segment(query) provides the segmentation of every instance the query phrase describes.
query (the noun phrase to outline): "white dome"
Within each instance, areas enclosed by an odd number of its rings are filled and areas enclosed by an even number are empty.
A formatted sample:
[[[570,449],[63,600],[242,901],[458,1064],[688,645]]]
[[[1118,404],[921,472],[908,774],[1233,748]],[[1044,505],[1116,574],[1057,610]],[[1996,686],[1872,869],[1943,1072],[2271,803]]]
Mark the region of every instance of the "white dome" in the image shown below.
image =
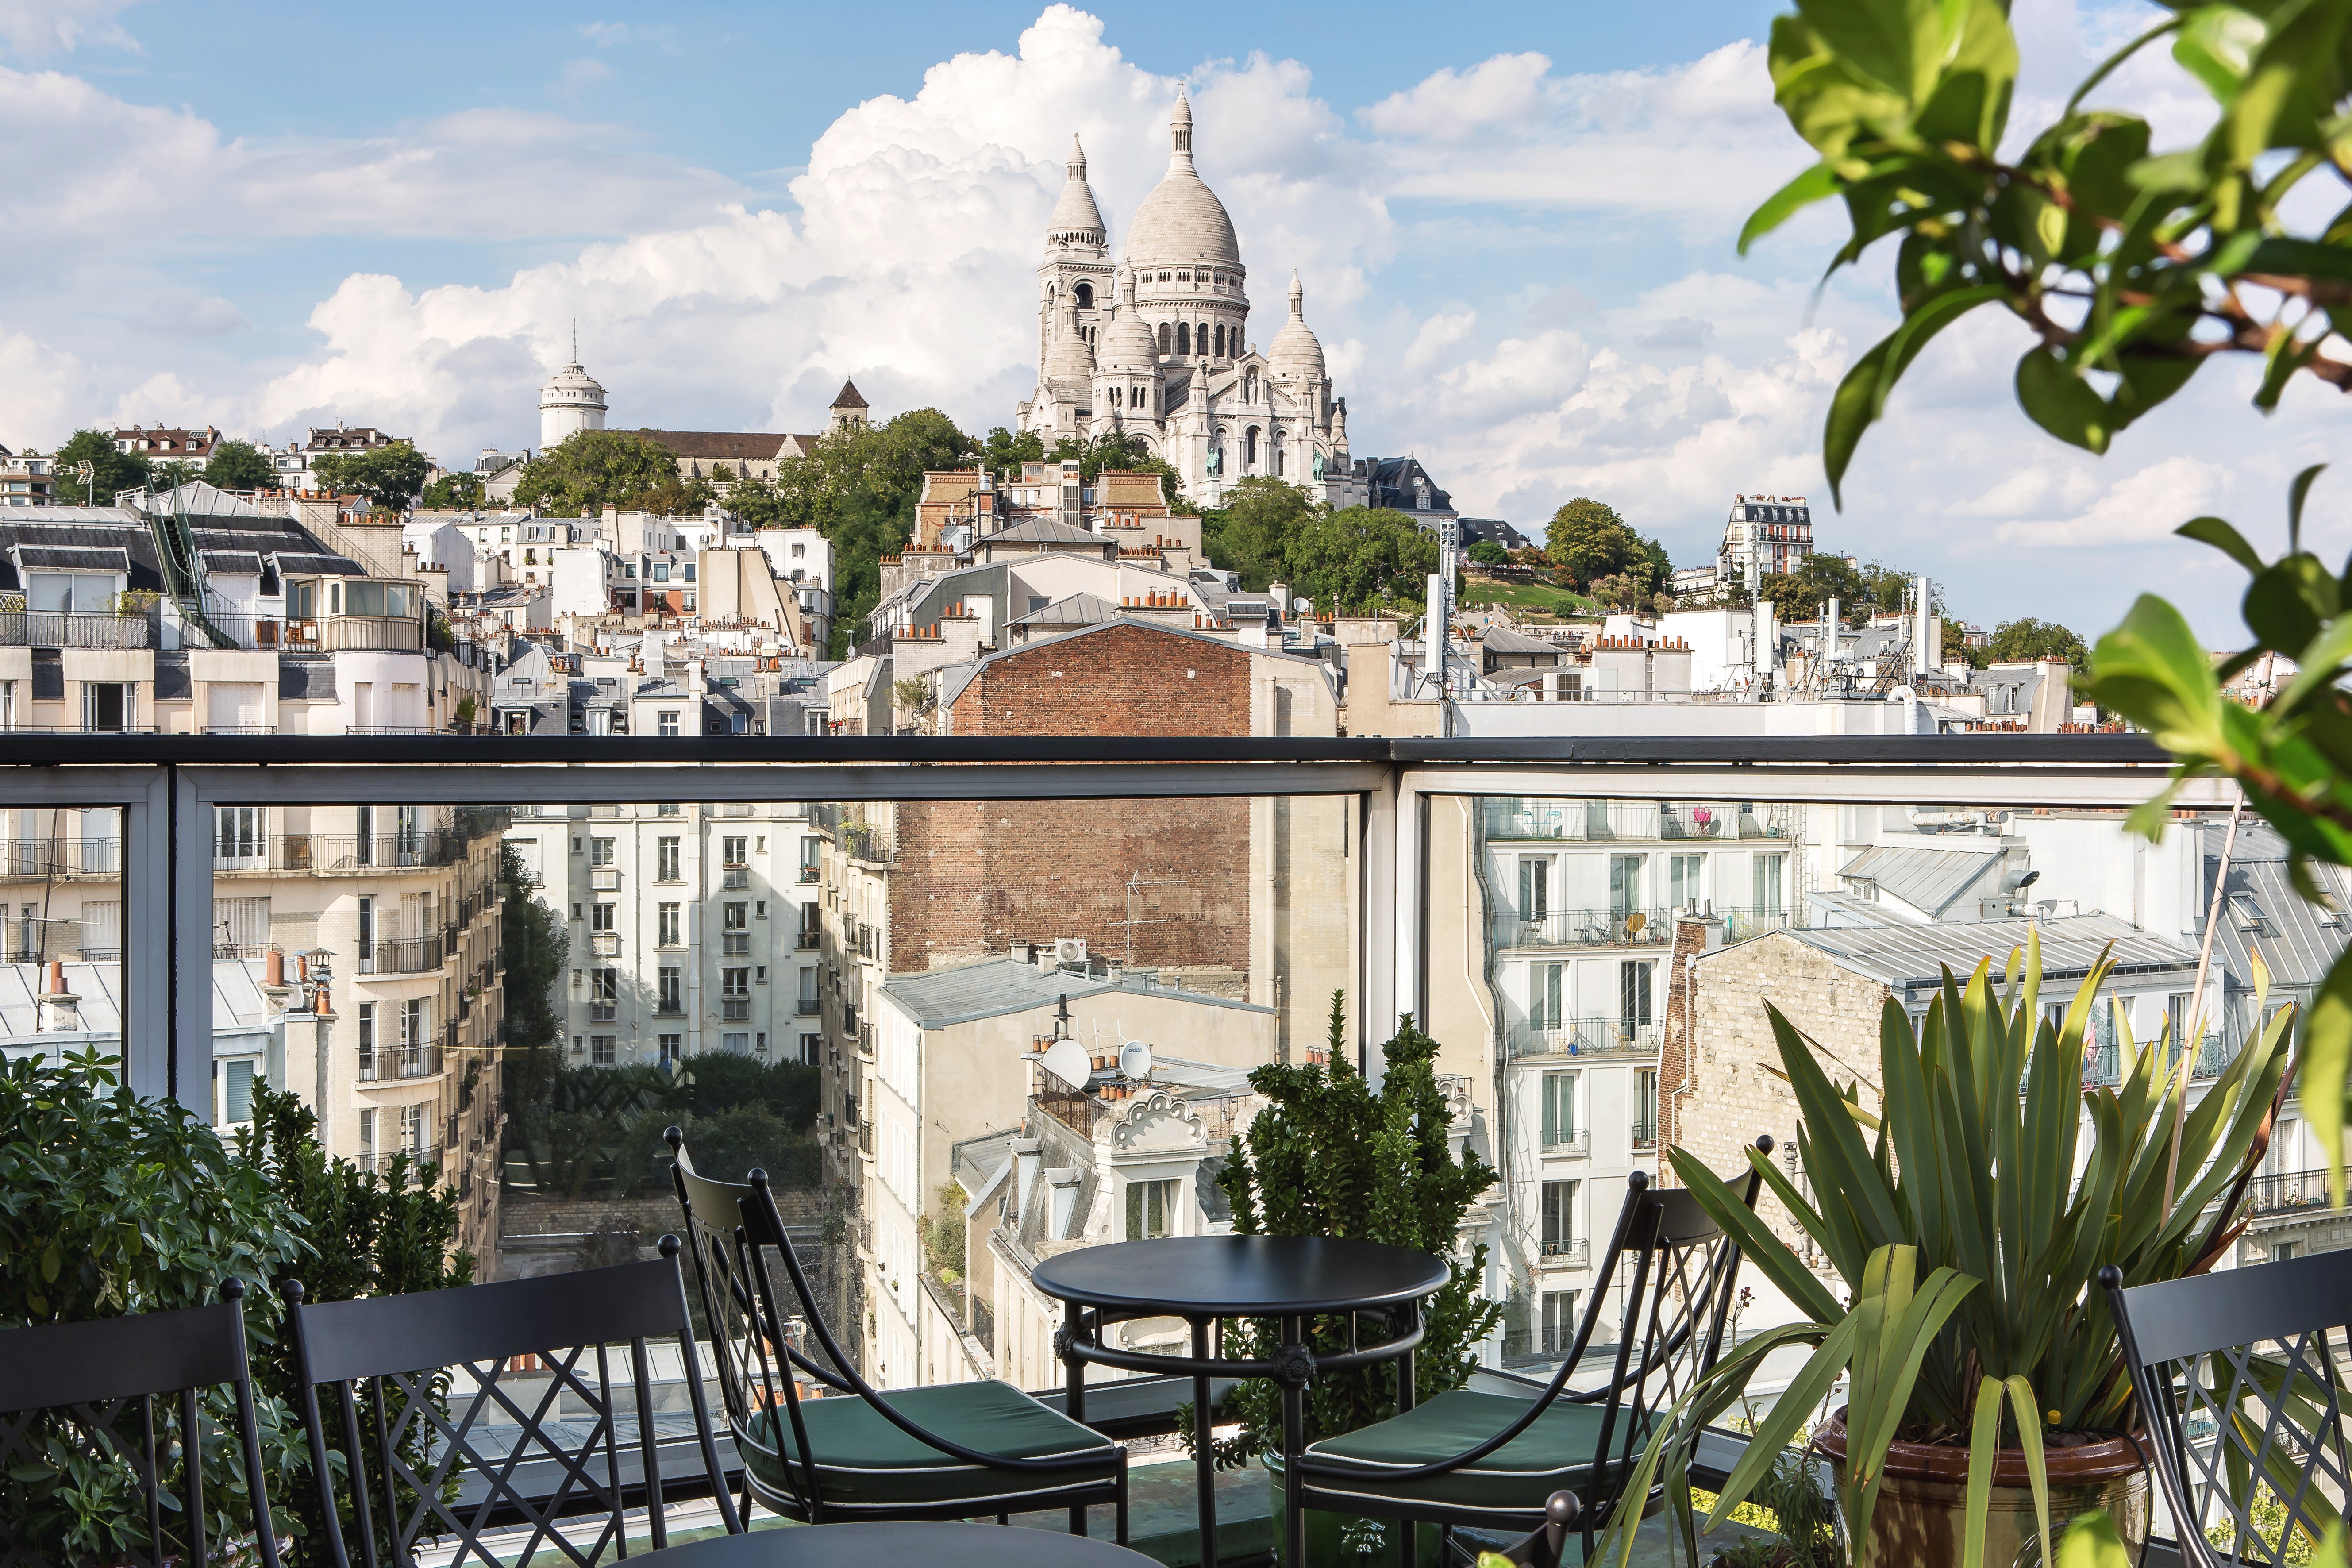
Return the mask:
[[[1107,244],[1107,228],[1087,180],[1087,163],[1082,146],[1074,134],[1072,153],[1066,166],[1066,179],[1048,226],[1047,249],[1068,245],[1101,247]]]
[[[1160,360],[1153,328],[1139,314],[1134,297],[1134,274],[1124,270],[1119,280],[1118,307],[1113,321],[1102,331],[1097,361],[1103,370],[1160,374]]]
[[[1131,266],[1191,265],[1200,261],[1238,267],[1240,258],[1234,226],[1223,204],[1201,180],[1194,169],[1191,143],[1192,121],[1189,104],[1181,95],[1171,118],[1171,159],[1167,174],[1138,207],[1128,234],[1124,255]]]
[[[1276,378],[1297,383],[1318,383],[1326,376],[1326,361],[1318,340],[1303,320],[1303,286],[1295,272],[1289,289],[1289,312],[1287,321],[1273,339],[1267,355],[1272,373]]]
[[[1095,358],[1092,346],[1086,339],[1078,325],[1075,300],[1066,300],[1058,312],[1055,331],[1045,362],[1045,376],[1048,381],[1085,383],[1092,377]]]
[[[601,407],[605,406],[605,391],[579,363],[572,363],[557,372],[542,388],[542,405],[587,405]]]

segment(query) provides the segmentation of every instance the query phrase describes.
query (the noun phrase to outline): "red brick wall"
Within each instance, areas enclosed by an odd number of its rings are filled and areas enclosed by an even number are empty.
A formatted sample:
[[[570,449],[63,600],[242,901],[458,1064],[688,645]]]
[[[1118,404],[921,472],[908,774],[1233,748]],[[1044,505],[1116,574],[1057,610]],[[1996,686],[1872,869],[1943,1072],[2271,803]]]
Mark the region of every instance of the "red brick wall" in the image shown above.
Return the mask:
[[[1097,952],[1122,958],[1127,951],[1128,879],[1182,879],[1182,885],[1139,888],[1132,914],[1156,922],[1133,929],[1138,964],[1246,971],[1249,962],[1249,800],[1103,800],[902,804],[898,810],[898,868],[890,880],[891,967],[901,972],[958,963],[1024,941],[1081,936]],[[952,732],[959,734],[1243,735],[1250,731],[1249,658],[1244,650],[1124,622],[992,660],[952,705]]]

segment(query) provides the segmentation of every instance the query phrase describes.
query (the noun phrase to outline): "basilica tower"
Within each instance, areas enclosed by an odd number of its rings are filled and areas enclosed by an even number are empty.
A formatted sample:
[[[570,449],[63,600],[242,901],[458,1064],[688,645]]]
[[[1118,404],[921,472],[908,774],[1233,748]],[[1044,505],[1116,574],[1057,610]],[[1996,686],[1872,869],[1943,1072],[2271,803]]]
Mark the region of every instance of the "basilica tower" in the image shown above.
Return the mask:
[[[1040,269],[1038,365],[1040,384],[1048,381],[1048,363],[1067,308],[1076,308],[1075,330],[1087,344],[1093,344],[1113,301],[1114,274],[1108,247],[1108,231],[1087,178],[1087,158],[1076,134],[1066,167],[1066,182],[1049,224]]]

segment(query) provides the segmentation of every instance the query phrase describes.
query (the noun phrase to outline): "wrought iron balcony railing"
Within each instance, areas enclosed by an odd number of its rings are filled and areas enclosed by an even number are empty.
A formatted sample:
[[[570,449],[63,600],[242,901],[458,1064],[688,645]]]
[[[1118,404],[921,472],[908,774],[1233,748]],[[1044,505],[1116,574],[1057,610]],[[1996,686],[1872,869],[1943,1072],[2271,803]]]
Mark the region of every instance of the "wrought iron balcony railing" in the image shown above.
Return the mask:
[[[1569,1018],[1553,1025],[1538,1025],[1514,1019],[1506,1027],[1507,1054],[1512,1058],[1547,1055],[1575,1056],[1653,1055],[1659,1049],[1660,1031],[1656,1025],[1606,1017]]]

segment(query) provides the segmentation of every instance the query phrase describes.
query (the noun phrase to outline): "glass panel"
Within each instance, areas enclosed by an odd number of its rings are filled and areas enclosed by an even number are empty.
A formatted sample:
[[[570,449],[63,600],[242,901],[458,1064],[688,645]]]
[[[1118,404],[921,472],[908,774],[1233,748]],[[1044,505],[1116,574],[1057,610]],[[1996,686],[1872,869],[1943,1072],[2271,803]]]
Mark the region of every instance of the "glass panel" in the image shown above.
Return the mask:
[[[35,1053],[53,1061],[93,1052],[119,1061],[123,1054],[122,1005],[124,890],[121,812],[113,807],[20,807],[0,811],[0,1047],[10,1058]]]

